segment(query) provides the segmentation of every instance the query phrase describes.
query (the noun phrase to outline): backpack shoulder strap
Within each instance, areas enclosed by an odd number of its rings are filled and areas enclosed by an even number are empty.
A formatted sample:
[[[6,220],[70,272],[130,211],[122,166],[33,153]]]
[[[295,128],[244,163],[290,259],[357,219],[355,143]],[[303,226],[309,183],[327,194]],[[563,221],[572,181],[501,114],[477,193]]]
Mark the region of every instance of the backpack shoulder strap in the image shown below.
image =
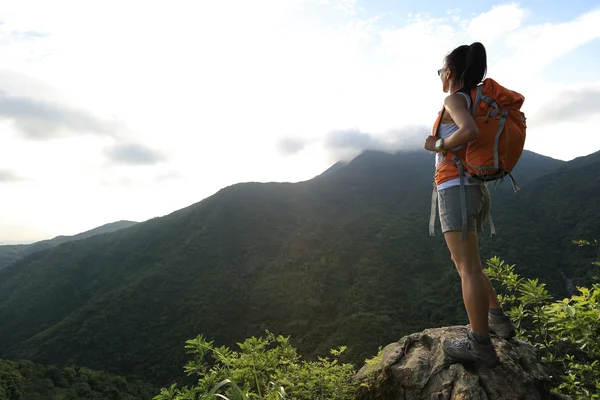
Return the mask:
[[[465,98],[467,102],[467,109],[471,109],[471,104],[472,100],[470,94],[466,93],[463,91],[458,91],[457,94],[460,94],[465,97]]]
[[[472,115],[475,116],[478,105],[481,100],[483,89],[483,84],[481,84],[477,86],[475,94],[475,99],[473,103],[472,110]]]

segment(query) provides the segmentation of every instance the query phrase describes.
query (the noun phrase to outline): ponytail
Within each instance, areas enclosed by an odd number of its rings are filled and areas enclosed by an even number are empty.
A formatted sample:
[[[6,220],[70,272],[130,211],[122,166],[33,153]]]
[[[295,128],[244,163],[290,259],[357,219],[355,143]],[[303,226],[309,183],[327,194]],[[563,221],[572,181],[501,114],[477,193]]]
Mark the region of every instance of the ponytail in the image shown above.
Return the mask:
[[[462,86],[469,89],[476,86],[484,79],[487,68],[487,62],[486,51],[483,45],[479,42],[475,42],[468,47],[466,57],[466,67],[460,76]]]
[[[479,84],[485,77],[487,70],[487,59],[485,47],[480,42],[476,42],[470,45],[463,45],[456,48],[449,54],[446,57],[445,63],[459,79],[461,88],[469,90]]]

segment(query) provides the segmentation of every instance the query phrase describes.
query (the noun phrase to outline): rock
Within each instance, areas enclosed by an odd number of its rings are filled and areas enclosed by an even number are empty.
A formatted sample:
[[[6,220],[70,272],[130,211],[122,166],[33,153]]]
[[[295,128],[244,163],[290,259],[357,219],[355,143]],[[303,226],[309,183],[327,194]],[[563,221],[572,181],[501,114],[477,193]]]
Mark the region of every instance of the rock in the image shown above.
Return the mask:
[[[535,348],[529,344],[516,339],[506,340],[493,336],[492,339],[500,358],[500,364],[491,369],[477,364],[467,365],[452,362],[443,352],[442,343],[445,338],[463,338],[467,331],[466,326],[453,326],[426,330],[403,337],[400,341],[390,344],[383,349],[381,355],[366,364],[360,369],[354,378],[369,386],[363,387],[358,400],[488,400],[563,399],[567,398],[550,393],[550,383],[548,374],[537,358]]]

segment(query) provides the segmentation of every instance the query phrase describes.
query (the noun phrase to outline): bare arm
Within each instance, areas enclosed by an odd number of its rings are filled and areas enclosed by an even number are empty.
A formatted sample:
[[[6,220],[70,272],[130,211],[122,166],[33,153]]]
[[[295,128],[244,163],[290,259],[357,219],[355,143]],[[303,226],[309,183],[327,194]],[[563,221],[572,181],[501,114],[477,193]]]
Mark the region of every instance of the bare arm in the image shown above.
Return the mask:
[[[473,140],[478,136],[479,132],[474,120],[467,108],[467,104],[465,99],[462,95],[456,94],[446,97],[444,104],[446,110],[459,129],[450,136],[444,140],[443,146],[446,150],[464,145]]]

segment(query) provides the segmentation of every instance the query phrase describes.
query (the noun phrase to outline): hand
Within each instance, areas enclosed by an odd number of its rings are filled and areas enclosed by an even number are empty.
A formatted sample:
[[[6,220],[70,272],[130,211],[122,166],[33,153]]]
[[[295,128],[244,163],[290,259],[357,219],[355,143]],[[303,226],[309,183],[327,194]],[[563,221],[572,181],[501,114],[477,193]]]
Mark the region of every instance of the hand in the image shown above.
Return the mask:
[[[438,139],[436,136],[429,135],[426,140],[424,146],[424,147],[426,150],[435,152],[437,151],[435,146]]]

